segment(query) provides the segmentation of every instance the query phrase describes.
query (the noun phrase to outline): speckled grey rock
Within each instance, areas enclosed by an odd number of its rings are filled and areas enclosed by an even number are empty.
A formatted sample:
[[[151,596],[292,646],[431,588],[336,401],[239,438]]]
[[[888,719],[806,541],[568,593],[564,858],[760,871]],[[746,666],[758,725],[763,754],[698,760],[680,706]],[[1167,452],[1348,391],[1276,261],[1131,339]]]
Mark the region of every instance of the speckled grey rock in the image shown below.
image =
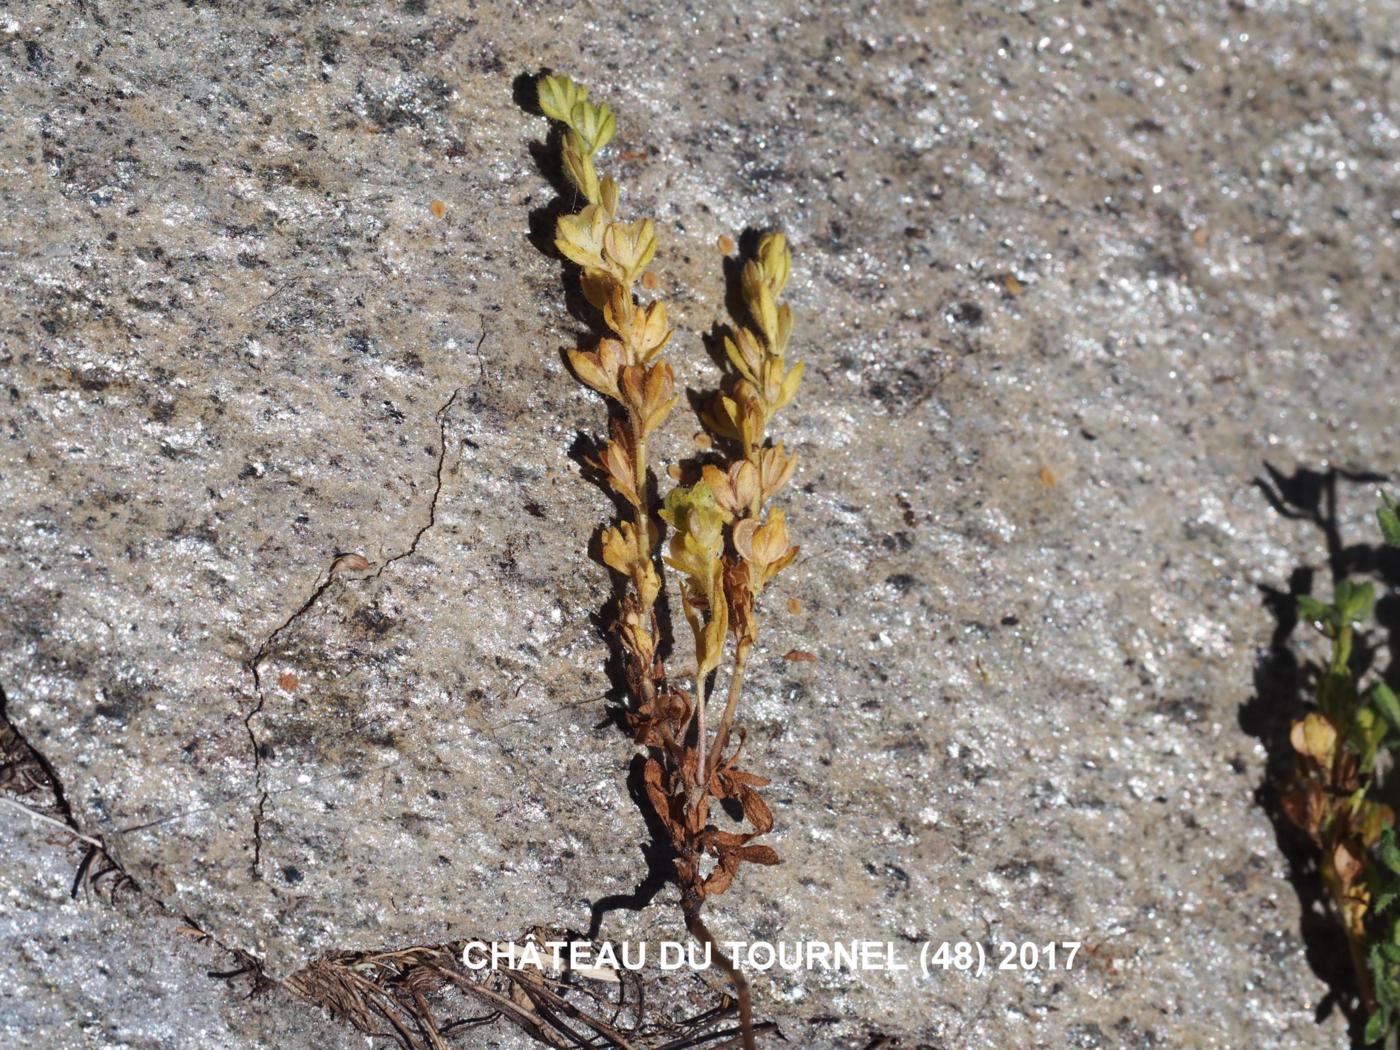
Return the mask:
[[[338,1050],[371,1044],[279,990],[250,999],[243,984],[209,978],[208,972],[236,969],[225,955],[180,933],[178,922],[138,893],[120,892],[110,901],[111,878],[70,898],[75,859],[69,838],[8,807],[0,807],[0,830],[7,844],[6,863],[0,866],[0,934],[6,994],[0,1004],[0,1043],[54,1050],[160,1050],[264,1045],[324,1050]]]
[[[1015,12],[955,4],[446,4],[426,0],[379,12],[364,5],[30,5],[0,18],[0,352],[7,390],[0,428],[0,676],[12,718],[58,769],[77,817],[156,896],[283,975],[325,950],[516,934],[534,923],[587,927],[590,903],[638,883],[647,830],[622,781],[632,749],[605,717],[604,646],[590,617],[608,595],[605,571],[581,555],[608,508],[568,455],[602,410],[560,365],[577,327],[561,297],[562,266],[531,243],[530,217],[554,197],[530,150],[547,129],[513,100],[513,78],[546,66],[573,71],[620,114],[610,157],[631,213],[656,215],[666,239],[656,268],[682,331],[671,353],[684,383],[701,390],[716,379],[696,337],[722,317],[719,234],[780,223],[795,240],[796,345],[810,371],[781,435],[803,455],[789,520],[806,553],[769,600],[747,714],[754,765],[770,776],[783,867],[750,872],[714,913],[722,938],[1081,941],[1095,949],[1073,973],[779,979],[758,985],[759,1010],[804,1045],[845,1045],[871,1031],[953,1046],[1336,1045],[1342,1022],[1312,1020],[1325,988],[1307,964],[1286,865],[1255,797],[1266,755],[1238,720],[1273,625],[1258,590],[1321,558],[1316,531],[1273,515],[1252,482],[1265,463],[1388,470],[1394,464],[1400,127],[1391,80],[1400,38],[1396,4],[1020,5]],[[679,936],[669,891],[643,913],[609,913],[603,936]],[[1343,508],[1355,536],[1372,498],[1359,489]],[[689,453],[679,418],[666,460]]]

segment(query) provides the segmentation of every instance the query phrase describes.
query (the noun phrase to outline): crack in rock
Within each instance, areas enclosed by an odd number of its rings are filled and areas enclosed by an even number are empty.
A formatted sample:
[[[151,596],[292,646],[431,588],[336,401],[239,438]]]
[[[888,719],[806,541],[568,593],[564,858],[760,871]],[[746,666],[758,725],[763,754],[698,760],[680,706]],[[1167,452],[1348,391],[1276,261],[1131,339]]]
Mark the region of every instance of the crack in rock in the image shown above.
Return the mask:
[[[253,721],[263,710],[266,699],[261,680],[260,665],[266,658],[278,638],[298,619],[313,607],[337,577],[337,568],[347,558],[360,556],[339,554],[303,604],[267,636],[249,660],[247,666],[253,681],[255,702],[242,721],[252,750],[254,782],[254,792],[258,797],[252,815],[252,876],[260,879],[261,841],[261,825],[267,794],[262,785],[261,752]]]
[[[424,534],[435,525],[438,501],[443,487],[443,474],[447,451],[447,414],[463,391],[458,387],[435,415],[440,433],[439,451],[435,472],[435,486],[429,502],[427,521],[414,535],[408,547],[403,551],[386,559],[370,578],[379,578],[390,565],[414,554]]]
[[[260,667],[270,654],[277,641],[296,621],[309,612],[344,571],[362,571],[370,567],[363,555],[343,552],[337,554],[323,576],[319,576],[307,599],[262,641],[246,664],[252,678],[255,702],[242,720],[252,752],[255,802],[252,813],[252,876],[261,879],[262,825],[266,806],[270,793],[263,785],[261,748],[253,722],[262,713],[266,700]],[[444,471],[447,454],[447,416],[463,391],[459,386],[434,415],[439,428],[439,449],[434,474],[434,487],[427,506],[427,521],[417,530],[404,550],[384,560],[375,572],[362,579],[377,579],[392,564],[416,553],[421,539],[436,523],[437,508],[444,482]],[[486,337],[484,328],[476,348],[478,352]]]

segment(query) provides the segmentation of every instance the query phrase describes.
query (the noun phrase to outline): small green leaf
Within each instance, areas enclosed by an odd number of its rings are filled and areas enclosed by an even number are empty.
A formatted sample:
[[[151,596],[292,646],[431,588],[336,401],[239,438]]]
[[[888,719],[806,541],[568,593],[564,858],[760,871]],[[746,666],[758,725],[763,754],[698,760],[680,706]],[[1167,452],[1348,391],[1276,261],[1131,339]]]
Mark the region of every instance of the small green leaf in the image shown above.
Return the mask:
[[[1361,706],[1355,713],[1349,736],[1350,743],[1359,754],[1359,765],[1361,769],[1369,772],[1374,766],[1376,753],[1389,728],[1387,721],[1371,707]]]
[[[1367,1044],[1379,1042],[1385,1034],[1386,1026],[1386,1020],[1381,1011],[1377,1010],[1369,1018],[1365,1027],[1364,1039]]]
[[[1314,623],[1325,623],[1329,621],[1333,613],[1332,607],[1309,595],[1298,595],[1297,602],[1299,613],[1304,619]]]
[[[1381,860],[1393,873],[1400,874],[1400,848],[1397,847],[1394,829],[1393,827],[1386,827],[1378,846],[1378,852]]]
[[[1368,583],[1355,583],[1351,581],[1342,581],[1337,585],[1334,597],[1334,604],[1339,614],[1342,623],[1357,623],[1370,618],[1375,599],[1373,587]]]
[[[1389,1029],[1389,1018],[1396,1005],[1396,990],[1393,981],[1387,977],[1384,962],[1380,960],[1378,951],[1373,950],[1371,954],[1371,968],[1375,978],[1373,985],[1376,1000],[1380,1006],[1382,1013],[1387,1017],[1386,1026]]]
[[[1400,731],[1400,700],[1386,683],[1378,680],[1372,686],[1369,692],[1369,699],[1372,705],[1390,724],[1395,730]]]
[[[1377,518],[1387,545],[1400,547],[1400,509],[1395,500],[1383,494],[1384,506],[1377,511]]]
[[[1400,885],[1393,885],[1382,890],[1377,894],[1372,908],[1376,914],[1382,913],[1392,905],[1396,899],[1400,897]]]

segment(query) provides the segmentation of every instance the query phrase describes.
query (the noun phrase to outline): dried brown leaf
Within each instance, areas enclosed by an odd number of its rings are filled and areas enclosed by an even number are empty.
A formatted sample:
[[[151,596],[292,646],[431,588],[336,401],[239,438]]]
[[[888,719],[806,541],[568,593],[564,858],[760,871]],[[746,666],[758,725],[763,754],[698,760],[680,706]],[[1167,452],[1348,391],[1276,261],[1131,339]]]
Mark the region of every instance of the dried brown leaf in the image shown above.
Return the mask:
[[[781,864],[781,858],[772,848],[765,845],[747,845],[737,851],[738,855],[743,861],[768,866]]]

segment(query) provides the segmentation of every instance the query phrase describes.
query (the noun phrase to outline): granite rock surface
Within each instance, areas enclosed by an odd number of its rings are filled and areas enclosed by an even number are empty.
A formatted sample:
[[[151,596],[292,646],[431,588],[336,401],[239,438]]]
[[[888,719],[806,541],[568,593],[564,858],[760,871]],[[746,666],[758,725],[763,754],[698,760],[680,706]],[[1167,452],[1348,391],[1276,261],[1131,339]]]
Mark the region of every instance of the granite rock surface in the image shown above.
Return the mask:
[[[59,774],[74,815],[150,894],[282,977],[325,951],[516,935],[536,923],[586,930],[594,903],[640,883],[649,833],[624,781],[633,749],[607,715],[606,648],[595,621],[610,582],[586,552],[610,505],[578,475],[579,437],[600,430],[602,405],[565,370],[559,350],[581,336],[546,234],[555,191],[540,164],[546,122],[521,103],[522,75],[566,69],[617,110],[620,134],[605,157],[631,216],[654,215],[664,238],[655,268],[680,330],[669,354],[691,390],[717,381],[699,338],[724,316],[721,235],[781,225],[794,241],[795,351],[809,371],[779,434],[803,459],[786,506],[803,556],[770,593],[745,713],[753,767],[769,776],[782,867],[750,870],[714,912],[722,939],[1083,943],[1082,964],[1067,972],[784,974],[758,980],[758,1010],[804,1046],[847,1046],[875,1032],[957,1047],[1339,1045],[1344,1028],[1300,932],[1300,903],[1258,792],[1287,702],[1267,664],[1278,626],[1265,594],[1311,566],[1326,593],[1324,535],[1275,511],[1256,480],[1276,467],[1290,499],[1314,472],[1395,469],[1400,257],[1400,7],[1394,4],[957,4],[510,4],[411,2],[388,5],[34,3],[0,11],[0,498],[0,677],[8,716]],[[645,908],[603,915],[605,939],[680,937],[672,891]],[[1367,542],[1374,483],[1341,481],[1339,526],[1349,542]],[[78,999],[30,984],[36,1025]],[[5,841],[38,880],[45,846],[20,833]],[[658,467],[694,453],[682,412]],[[262,1039],[245,1013],[225,1045]],[[207,1045],[171,1019],[167,1045]],[[5,938],[51,937],[16,921]]]

